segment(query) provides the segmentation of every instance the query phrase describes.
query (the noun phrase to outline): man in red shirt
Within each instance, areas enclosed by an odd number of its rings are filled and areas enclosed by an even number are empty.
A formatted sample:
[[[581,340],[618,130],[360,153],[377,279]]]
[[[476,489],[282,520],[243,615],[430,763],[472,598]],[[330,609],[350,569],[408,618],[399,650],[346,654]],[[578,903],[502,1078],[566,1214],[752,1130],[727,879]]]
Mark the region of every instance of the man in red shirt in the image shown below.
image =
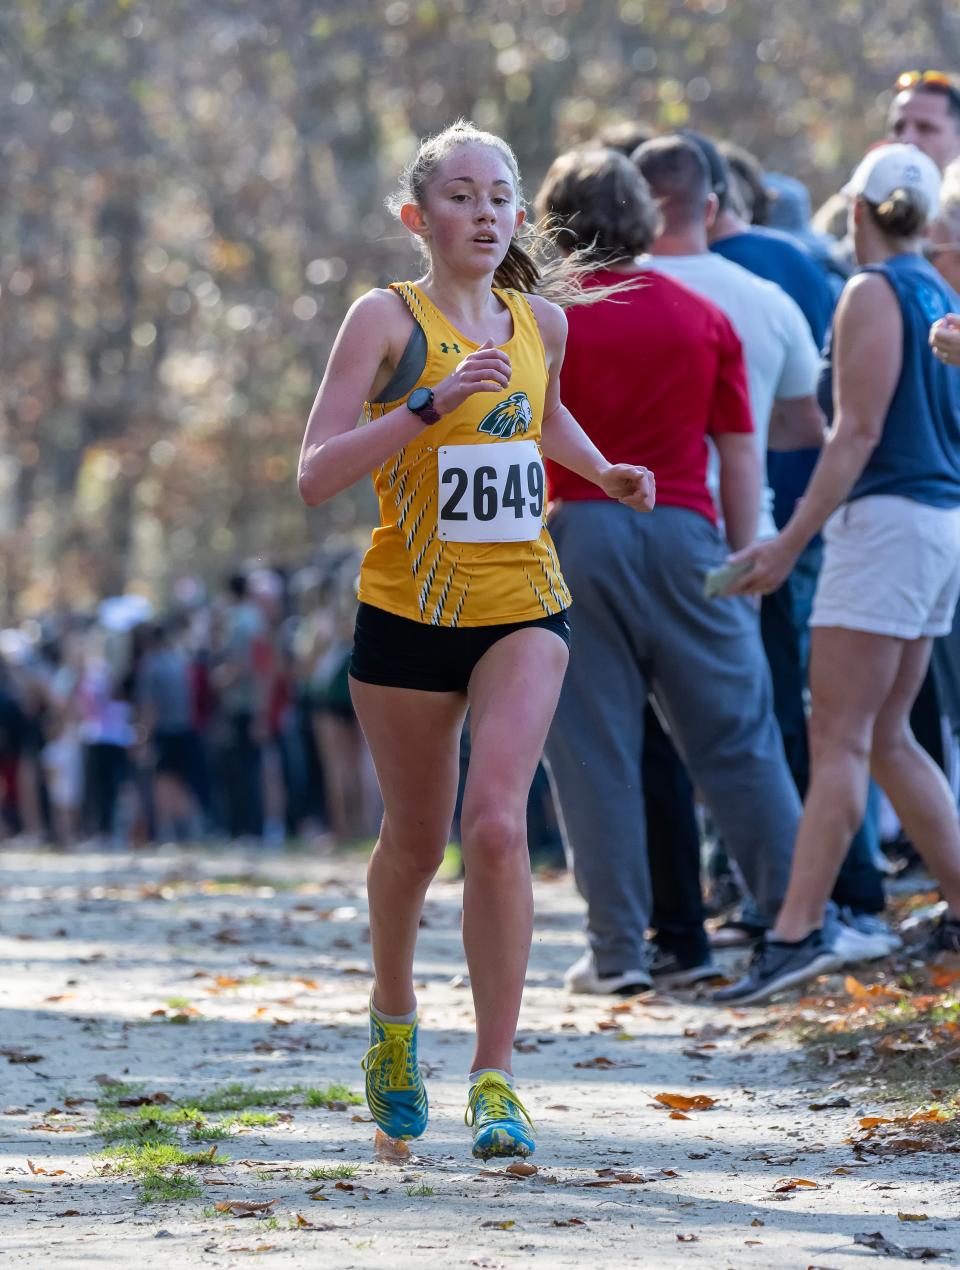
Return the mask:
[[[617,993],[651,986],[646,938],[652,903],[646,844],[641,766],[644,706],[651,691],[757,903],[772,920],[783,896],[800,808],[773,713],[771,686],[755,608],[735,597],[704,599],[704,579],[733,549],[755,537],[761,481],[740,343],[728,319],[717,308],[669,277],[634,264],[653,238],[657,215],[644,179],[622,155],[602,149],[565,155],[554,164],[538,197],[538,210],[553,218],[562,250],[579,250],[598,265],[583,287],[626,287],[605,299],[568,309],[569,334],[561,381],[562,401],[612,461],[641,462],[657,473],[658,511],[634,525],[616,505],[567,471],[547,463],[551,496],[557,505],[549,525],[573,596],[571,662],[546,750],[580,889],[587,902],[589,950],[567,973],[568,986],[577,991]],[[723,538],[706,480],[709,437],[719,453]],[[716,972],[706,953],[693,978]]]

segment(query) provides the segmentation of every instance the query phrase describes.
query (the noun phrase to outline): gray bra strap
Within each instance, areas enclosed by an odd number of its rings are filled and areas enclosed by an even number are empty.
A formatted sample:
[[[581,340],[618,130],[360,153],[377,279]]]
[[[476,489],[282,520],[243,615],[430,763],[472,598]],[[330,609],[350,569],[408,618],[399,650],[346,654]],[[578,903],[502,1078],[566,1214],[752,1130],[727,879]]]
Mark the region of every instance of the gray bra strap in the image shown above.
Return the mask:
[[[416,384],[421,375],[426,364],[428,347],[426,333],[415,319],[414,326],[400,360],[388,383],[372,404],[385,403],[405,398]]]

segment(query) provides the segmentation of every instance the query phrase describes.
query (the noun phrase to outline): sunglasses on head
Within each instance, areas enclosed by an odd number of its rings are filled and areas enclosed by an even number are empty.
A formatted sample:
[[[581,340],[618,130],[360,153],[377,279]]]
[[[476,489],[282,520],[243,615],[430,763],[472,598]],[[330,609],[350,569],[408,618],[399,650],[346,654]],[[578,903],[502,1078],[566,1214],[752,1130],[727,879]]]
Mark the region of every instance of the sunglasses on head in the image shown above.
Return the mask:
[[[946,72],[935,70],[912,70],[901,73],[895,81],[895,86],[899,91],[907,90],[919,84],[927,84],[956,90],[957,84],[954,78]]]

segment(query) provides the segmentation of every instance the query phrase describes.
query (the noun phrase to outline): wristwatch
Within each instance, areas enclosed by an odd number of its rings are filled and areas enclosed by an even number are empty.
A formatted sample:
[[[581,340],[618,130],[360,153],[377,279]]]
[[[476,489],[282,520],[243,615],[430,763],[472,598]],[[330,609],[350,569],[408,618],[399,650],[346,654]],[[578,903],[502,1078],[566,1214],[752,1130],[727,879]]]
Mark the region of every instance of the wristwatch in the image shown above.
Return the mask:
[[[410,394],[406,401],[407,408],[413,413],[418,416],[423,423],[430,425],[439,421],[442,417],[434,406],[434,394],[431,388],[419,387]]]

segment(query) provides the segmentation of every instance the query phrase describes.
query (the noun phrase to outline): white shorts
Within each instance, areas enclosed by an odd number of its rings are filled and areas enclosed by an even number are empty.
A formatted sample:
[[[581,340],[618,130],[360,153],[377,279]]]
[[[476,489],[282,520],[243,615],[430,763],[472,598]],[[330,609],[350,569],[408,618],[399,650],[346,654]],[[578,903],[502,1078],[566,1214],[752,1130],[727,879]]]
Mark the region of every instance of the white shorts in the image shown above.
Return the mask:
[[[938,508],[895,495],[872,495],[844,504],[829,518],[824,527],[824,557],[813,604],[810,626],[832,626],[907,639],[942,636],[950,631],[960,591],[960,508]]]

